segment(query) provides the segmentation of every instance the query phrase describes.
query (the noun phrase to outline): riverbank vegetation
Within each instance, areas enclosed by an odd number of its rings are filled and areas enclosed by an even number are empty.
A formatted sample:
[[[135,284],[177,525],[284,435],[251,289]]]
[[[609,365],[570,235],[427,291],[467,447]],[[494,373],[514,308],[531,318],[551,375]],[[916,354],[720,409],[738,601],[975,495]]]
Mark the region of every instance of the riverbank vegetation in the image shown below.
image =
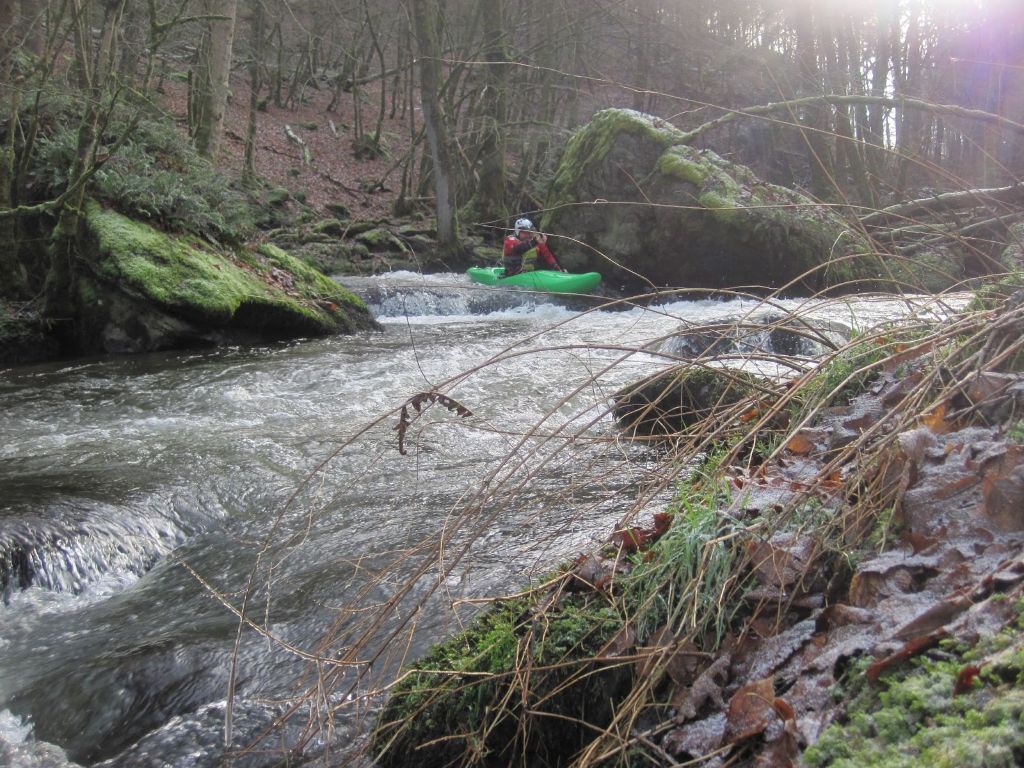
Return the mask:
[[[909,765],[926,758],[940,764],[1014,765],[1024,751],[1016,690],[1024,568],[1021,564],[1021,388],[1020,293],[1008,290],[939,324],[922,317],[857,335],[804,374],[723,399],[721,388],[687,386],[687,379],[733,378],[707,354],[680,364],[656,397],[647,397],[646,434],[656,439],[659,479],[674,497],[663,510],[627,520],[600,545],[538,579],[523,593],[494,600],[483,614],[406,671],[390,690],[371,745],[379,765],[405,765],[411,753],[420,765],[626,765],[717,764]],[[636,423],[636,399],[621,415]],[[619,392],[619,404],[638,390]],[[968,732],[952,726],[966,717]]]

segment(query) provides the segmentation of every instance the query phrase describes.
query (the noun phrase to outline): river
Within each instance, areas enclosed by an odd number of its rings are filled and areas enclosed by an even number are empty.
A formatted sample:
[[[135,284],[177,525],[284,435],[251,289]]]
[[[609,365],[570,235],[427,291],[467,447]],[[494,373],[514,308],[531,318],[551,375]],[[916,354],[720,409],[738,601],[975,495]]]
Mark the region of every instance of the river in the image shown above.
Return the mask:
[[[384,331],[263,346],[105,358],[0,370],[0,572],[5,590],[0,612],[0,759],[12,765],[219,766],[229,708],[231,743],[241,747],[296,701],[302,713],[280,730],[268,750],[301,739],[314,754],[328,741],[337,762],[345,762],[380,697],[370,695],[400,664],[457,627],[480,597],[515,589],[602,538],[626,513],[643,514],[665,502],[654,490],[662,474],[653,456],[616,438],[607,403],[616,388],[668,363],[681,329],[779,311],[742,299],[663,302],[652,308],[575,306],[525,293],[475,288],[461,276],[399,274],[346,282],[369,301]],[[861,329],[907,312],[907,301],[860,298],[823,307],[787,302],[837,329]],[[270,765],[269,756],[253,751],[235,765]],[[244,606],[248,623],[239,631],[238,611]],[[309,737],[302,727],[311,720],[319,725]]]

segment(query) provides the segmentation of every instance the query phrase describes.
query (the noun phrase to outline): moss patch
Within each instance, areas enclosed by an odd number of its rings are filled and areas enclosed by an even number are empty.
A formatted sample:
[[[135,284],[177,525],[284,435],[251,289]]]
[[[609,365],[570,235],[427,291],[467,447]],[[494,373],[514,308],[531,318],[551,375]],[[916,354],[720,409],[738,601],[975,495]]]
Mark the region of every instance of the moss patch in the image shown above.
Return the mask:
[[[935,768],[957,768],[970,765],[998,768],[1022,765],[1024,756],[1024,633],[1019,619],[993,638],[984,638],[976,648],[968,649],[955,645],[945,647],[941,659],[918,658],[882,678],[878,686],[868,686],[863,674],[869,661],[862,662],[853,669],[846,689],[837,694],[849,702],[842,722],[831,725],[803,757],[807,765],[843,768],[894,768],[926,765]],[[971,663],[980,667],[980,673],[967,690],[955,696],[958,677]]]
[[[591,658],[622,628],[622,620],[604,598],[571,594],[554,607],[540,610],[536,598],[523,598],[502,602],[472,621],[466,630],[434,648],[429,655],[414,665],[393,692],[373,734],[374,751],[380,766],[445,766],[463,762],[488,766],[504,766],[521,762],[550,765],[564,762],[592,737],[594,727],[604,727],[611,718],[611,702],[621,697],[632,675],[627,668],[599,664]]]
[[[221,250],[193,238],[171,236],[93,203],[87,207],[87,221],[96,246],[89,260],[96,277],[137,299],[155,303],[164,310],[188,320],[218,327],[235,323],[259,329],[272,322],[305,333],[329,333],[374,325],[368,311],[358,298],[322,274],[269,244],[254,251],[249,249]]]
[[[573,200],[573,192],[580,178],[592,167],[602,162],[621,135],[633,135],[640,136],[656,145],[667,147],[681,140],[684,134],[669,124],[648,115],[630,109],[607,109],[596,113],[588,125],[576,132],[569,140],[550,189],[548,207]],[[546,214],[542,222],[542,227],[547,228],[550,214]]]
[[[834,210],[793,191],[761,180],[747,167],[730,162],[711,151],[688,147],[685,135],[663,120],[629,110],[603,110],[570,139],[547,197],[542,228],[566,235],[563,254],[574,269],[602,271],[608,283],[641,288],[639,275],[655,285],[724,288],[746,287],[791,289],[798,292],[817,291],[830,286],[858,288],[886,277],[865,237]]]

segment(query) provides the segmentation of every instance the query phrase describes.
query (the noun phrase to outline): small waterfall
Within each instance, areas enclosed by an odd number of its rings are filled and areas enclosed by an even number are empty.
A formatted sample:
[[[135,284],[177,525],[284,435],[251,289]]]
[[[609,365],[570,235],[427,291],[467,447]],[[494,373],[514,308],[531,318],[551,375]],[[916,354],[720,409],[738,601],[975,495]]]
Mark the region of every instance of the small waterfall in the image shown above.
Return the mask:
[[[377,318],[412,316],[458,316],[481,315],[521,309],[527,310],[557,301],[546,295],[513,288],[495,288],[474,284],[463,276],[446,275],[442,277],[405,272],[396,272],[372,278],[364,278],[341,276],[336,279],[363,299]]]
[[[830,345],[838,346],[850,339],[852,331],[849,326],[830,321],[808,319],[803,321],[771,314],[766,314],[740,321],[702,326],[696,330],[683,329],[661,345],[661,351],[684,359],[722,355],[747,354],[762,354],[809,358],[818,358],[827,353]]]
[[[34,586],[58,592],[78,594],[91,582],[106,574],[118,572],[139,576],[151,568],[153,564],[197,530],[196,507],[179,499],[168,503],[163,512],[150,501],[145,504],[114,506],[83,499],[70,499],[40,513],[6,517],[0,533],[0,585],[6,603],[14,591]]]

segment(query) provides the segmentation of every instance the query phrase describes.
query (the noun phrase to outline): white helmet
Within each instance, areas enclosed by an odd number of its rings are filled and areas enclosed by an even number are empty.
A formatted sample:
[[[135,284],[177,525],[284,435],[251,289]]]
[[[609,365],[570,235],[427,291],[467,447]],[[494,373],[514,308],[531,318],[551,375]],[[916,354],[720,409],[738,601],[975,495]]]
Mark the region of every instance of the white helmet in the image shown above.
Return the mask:
[[[514,231],[517,238],[521,230],[533,231],[534,227],[533,222],[526,218],[521,218],[515,221]]]

